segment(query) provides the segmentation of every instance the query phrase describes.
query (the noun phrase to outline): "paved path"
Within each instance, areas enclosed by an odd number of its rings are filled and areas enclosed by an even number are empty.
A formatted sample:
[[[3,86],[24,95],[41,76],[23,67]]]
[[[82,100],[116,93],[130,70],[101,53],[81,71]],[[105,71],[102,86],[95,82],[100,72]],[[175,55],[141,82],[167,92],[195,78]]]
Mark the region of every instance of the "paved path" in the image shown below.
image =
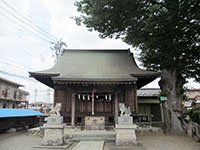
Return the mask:
[[[81,141],[71,150],[103,150],[104,142],[105,141]]]

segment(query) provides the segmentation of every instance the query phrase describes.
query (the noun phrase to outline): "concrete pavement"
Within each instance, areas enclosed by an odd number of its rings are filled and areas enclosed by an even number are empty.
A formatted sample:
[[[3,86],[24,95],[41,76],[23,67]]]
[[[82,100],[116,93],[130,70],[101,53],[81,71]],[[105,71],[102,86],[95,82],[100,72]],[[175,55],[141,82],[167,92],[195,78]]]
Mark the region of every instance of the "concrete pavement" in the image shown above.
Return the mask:
[[[104,145],[104,141],[81,141],[71,150],[103,150]]]

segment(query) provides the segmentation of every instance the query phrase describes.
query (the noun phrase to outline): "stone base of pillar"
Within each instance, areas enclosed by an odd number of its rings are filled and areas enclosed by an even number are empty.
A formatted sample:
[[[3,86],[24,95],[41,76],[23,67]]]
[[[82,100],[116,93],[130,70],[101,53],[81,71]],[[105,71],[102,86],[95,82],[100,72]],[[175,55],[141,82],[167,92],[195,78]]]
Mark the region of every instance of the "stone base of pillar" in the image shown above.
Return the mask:
[[[137,126],[135,125],[122,125],[116,124],[116,132],[117,130],[116,139],[116,145],[133,145],[137,144],[136,139],[136,137],[135,130]]]
[[[52,117],[48,117],[46,125],[45,123],[42,128],[44,129],[44,135],[42,143],[43,146],[60,146],[64,144],[64,129],[65,125],[63,123],[63,117],[58,116],[54,116]]]
[[[43,126],[44,130],[44,136],[43,138],[42,145],[47,146],[60,146],[64,144],[64,125],[47,125],[47,124]]]

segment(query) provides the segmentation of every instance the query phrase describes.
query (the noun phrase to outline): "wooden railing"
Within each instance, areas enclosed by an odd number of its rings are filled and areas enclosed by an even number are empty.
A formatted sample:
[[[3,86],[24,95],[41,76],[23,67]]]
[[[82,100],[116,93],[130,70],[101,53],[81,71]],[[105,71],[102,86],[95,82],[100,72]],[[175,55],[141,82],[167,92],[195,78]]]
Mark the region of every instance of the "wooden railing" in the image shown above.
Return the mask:
[[[132,114],[133,118],[133,122],[140,126],[149,125],[150,128],[152,125],[152,119],[153,115],[151,114]]]

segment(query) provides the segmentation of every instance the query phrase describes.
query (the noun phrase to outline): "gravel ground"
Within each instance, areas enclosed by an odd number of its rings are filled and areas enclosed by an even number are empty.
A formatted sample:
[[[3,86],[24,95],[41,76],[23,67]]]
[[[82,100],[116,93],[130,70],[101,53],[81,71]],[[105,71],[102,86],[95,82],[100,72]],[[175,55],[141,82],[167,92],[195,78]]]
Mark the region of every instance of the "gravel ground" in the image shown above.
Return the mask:
[[[0,134],[0,150],[38,150],[34,148],[31,147],[37,145],[41,142],[41,140],[43,139],[37,136],[28,136],[26,132],[17,132],[15,133],[6,133]]]
[[[137,138],[138,146],[120,146],[116,147],[114,144],[115,143],[106,143],[105,146],[105,150],[200,150],[200,142],[195,142],[191,139],[185,136],[181,136],[165,135],[161,133],[150,133],[152,134],[138,135]]]
[[[147,150],[200,150],[200,142],[196,142],[189,138],[185,136],[175,136],[165,135],[161,133],[157,134],[141,136],[138,137],[138,141],[143,144],[146,149]]]
[[[106,143],[105,146],[105,150],[125,150],[123,149],[130,150],[200,150],[200,142],[194,142],[193,140],[183,136],[175,136],[163,135],[162,133],[159,133],[155,134],[139,135],[138,138],[139,146],[123,146],[117,147],[112,143]],[[37,136],[27,135],[27,133],[25,132],[19,132],[15,133],[8,133],[0,134],[0,150],[40,150],[37,148],[33,148],[33,146],[40,145],[41,143],[42,138],[41,138]],[[73,144],[70,148],[69,150],[73,148],[75,144]],[[45,149],[43,150],[47,150],[49,149]]]

